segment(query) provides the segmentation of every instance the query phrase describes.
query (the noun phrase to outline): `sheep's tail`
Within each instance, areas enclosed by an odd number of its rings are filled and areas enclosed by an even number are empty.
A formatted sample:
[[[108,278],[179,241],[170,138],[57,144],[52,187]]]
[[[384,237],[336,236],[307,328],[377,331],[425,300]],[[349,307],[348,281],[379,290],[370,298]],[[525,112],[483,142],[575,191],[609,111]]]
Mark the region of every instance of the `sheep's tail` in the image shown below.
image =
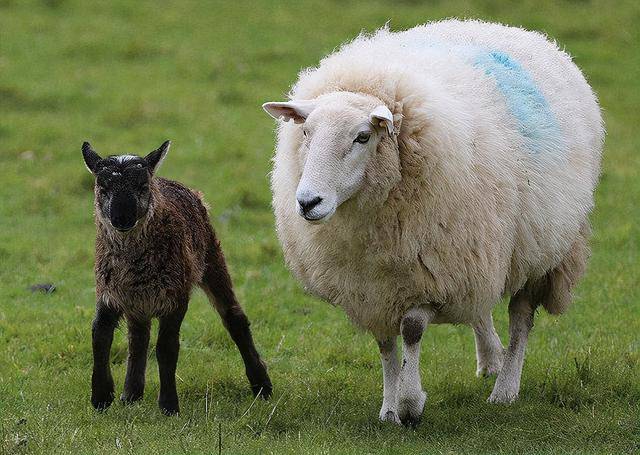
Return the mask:
[[[580,279],[585,273],[587,261],[590,255],[590,249],[588,243],[591,231],[588,221],[585,221],[581,228],[577,237],[571,248],[559,265],[544,276],[536,286],[536,301],[543,306],[548,313],[555,315],[564,314],[568,309],[572,300],[572,290]]]

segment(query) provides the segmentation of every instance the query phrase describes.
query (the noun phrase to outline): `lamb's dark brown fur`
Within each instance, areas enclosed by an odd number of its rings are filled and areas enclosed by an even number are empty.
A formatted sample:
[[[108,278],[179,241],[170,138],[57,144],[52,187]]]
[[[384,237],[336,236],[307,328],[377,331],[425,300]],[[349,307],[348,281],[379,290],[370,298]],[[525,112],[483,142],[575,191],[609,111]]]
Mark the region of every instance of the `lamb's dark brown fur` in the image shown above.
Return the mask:
[[[192,285],[199,284],[210,298],[241,354],[253,392],[268,398],[272,386],[264,364],[254,346],[248,320],[236,299],[220,245],[209,221],[207,211],[198,194],[176,182],[152,176],[157,164],[149,157],[124,160],[113,158],[92,162],[85,153],[86,166],[98,176],[96,186],[96,282],[97,308],[93,326],[94,367],[92,381],[92,404],[99,409],[107,408],[114,399],[114,387],[109,366],[109,354],[114,330],[121,316],[127,320],[129,336],[129,352],[127,372],[121,401],[134,402],[143,396],[151,318],[158,317],[160,322],[156,351],[160,375],[159,405],[166,414],[176,414],[179,408],[175,380],[175,375],[179,346],[179,329],[187,309]],[[130,172],[148,170],[148,179],[136,197],[138,201],[134,228],[124,232],[115,229],[113,196],[105,201],[105,189],[97,182],[106,165],[109,175],[127,177],[130,167],[138,166]]]

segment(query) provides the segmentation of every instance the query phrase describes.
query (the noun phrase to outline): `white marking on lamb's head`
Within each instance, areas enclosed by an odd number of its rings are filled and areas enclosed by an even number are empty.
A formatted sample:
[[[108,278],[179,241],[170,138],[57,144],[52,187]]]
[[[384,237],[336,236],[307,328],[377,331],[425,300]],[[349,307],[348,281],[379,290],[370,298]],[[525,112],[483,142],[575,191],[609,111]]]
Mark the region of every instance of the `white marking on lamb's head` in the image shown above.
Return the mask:
[[[137,156],[133,155],[119,155],[115,157],[118,162],[121,163],[125,163],[125,162],[133,160],[137,158]]]
[[[328,221],[342,203],[348,200],[359,191],[364,181],[365,171],[370,158],[375,152],[381,138],[385,135],[392,135],[394,130],[392,112],[378,99],[371,96],[349,92],[336,92],[319,97],[315,100],[295,101],[276,103],[264,103],[263,108],[274,118],[292,119],[300,125],[303,137],[299,151],[304,160],[303,172],[297,187],[295,205],[300,216],[313,223]]]

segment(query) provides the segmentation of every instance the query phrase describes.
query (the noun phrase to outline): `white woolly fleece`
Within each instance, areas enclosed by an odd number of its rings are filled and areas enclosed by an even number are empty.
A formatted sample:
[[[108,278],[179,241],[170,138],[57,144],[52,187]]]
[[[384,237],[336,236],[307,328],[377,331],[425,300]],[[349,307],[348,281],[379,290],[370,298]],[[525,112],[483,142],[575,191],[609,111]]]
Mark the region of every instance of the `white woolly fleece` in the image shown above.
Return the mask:
[[[450,20],[428,24],[395,34],[383,28],[370,36],[364,34],[321,61],[319,67],[302,71],[289,97],[295,100],[311,100],[335,92],[355,92],[375,97],[394,113],[397,142],[385,136],[367,165],[364,183],[357,194],[340,206],[328,223],[311,225],[296,213],[294,202],[304,163],[302,124],[280,123],[272,179],[273,200],[278,234],[288,265],[310,292],[344,309],[355,324],[381,339],[398,334],[403,315],[418,304],[432,307],[436,314],[434,322],[473,323],[483,319],[503,294],[511,295],[564,263],[574,247],[586,247],[587,217],[593,206],[593,193],[598,177],[604,130],[596,97],[569,55],[539,33],[476,21]],[[584,261],[573,265],[582,271]]]

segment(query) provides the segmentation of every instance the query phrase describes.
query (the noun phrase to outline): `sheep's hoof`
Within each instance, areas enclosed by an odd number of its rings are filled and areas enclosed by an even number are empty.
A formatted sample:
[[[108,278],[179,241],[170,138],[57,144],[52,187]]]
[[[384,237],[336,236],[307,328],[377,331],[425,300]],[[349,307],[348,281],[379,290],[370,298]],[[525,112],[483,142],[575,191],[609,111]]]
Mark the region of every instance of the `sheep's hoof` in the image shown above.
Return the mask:
[[[427,396],[424,391],[421,390],[410,395],[405,396],[399,399],[398,408],[398,416],[403,426],[415,428],[419,424],[426,400]]]
[[[518,396],[518,392],[498,390],[494,388],[494,389],[490,396],[487,400],[487,402],[495,404],[510,404],[517,400]]]
[[[498,375],[502,368],[504,360],[505,353],[504,349],[496,353],[496,352],[488,358],[480,358],[477,365],[476,376],[479,377],[484,378],[496,375]]]
[[[390,422],[398,425],[402,424],[396,412],[388,409],[383,408],[380,412],[379,417],[380,421],[385,422]]]
[[[493,376],[497,376],[502,368],[502,360],[498,363],[490,363],[487,365],[478,366],[476,373],[476,376],[480,378],[487,378]]]

